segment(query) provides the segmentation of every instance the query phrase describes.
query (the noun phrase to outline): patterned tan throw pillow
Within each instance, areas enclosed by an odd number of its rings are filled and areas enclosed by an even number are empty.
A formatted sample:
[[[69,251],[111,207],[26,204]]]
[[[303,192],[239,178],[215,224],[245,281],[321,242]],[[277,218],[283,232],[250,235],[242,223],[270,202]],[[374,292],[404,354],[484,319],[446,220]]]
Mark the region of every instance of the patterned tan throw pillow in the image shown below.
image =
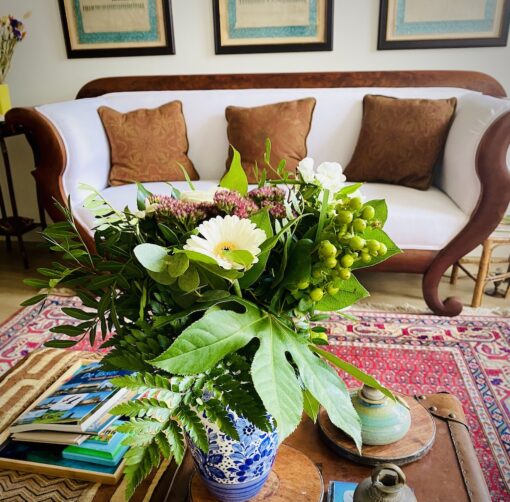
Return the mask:
[[[307,98],[297,100],[266,105],[250,108],[232,106],[226,107],[227,131],[229,143],[240,152],[243,166],[248,178],[249,183],[256,183],[254,168],[256,162],[260,171],[265,167],[267,172],[267,179],[279,179],[277,172],[270,172],[264,162],[265,141],[268,137],[272,143],[271,154],[271,164],[275,170],[280,160],[285,159],[287,171],[295,173],[298,162],[307,156],[306,140],[310,130],[312,117],[316,102],[315,98]],[[226,164],[228,169],[232,159],[232,150],[229,148],[229,154]]]
[[[365,95],[363,102],[363,116],[361,130],[354,153],[345,170],[345,174],[348,181],[382,182],[401,185],[422,190],[428,189],[432,185],[434,167],[443,149],[456,107],[457,98],[443,99],[399,99],[385,96]]]
[[[198,180],[198,175],[191,161],[187,156],[188,144],[185,122],[180,101],[174,101],[153,109],[140,109],[125,113],[120,112],[105,106],[98,108],[98,112],[102,121],[110,144],[111,160],[111,168],[109,176],[110,185],[115,186],[136,182],[163,181],[182,181],[186,179],[179,164],[183,165],[191,180]]]

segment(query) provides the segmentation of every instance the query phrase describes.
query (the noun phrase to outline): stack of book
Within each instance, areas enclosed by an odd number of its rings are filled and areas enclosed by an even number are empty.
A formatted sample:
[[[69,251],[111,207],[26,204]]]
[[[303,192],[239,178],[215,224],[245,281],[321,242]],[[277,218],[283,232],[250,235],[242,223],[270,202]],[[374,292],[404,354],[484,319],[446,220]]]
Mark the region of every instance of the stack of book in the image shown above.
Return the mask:
[[[65,469],[68,477],[91,479],[90,473],[99,473],[103,483],[109,474],[114,477],[110,481],[118,480],[121,460],[129,447],[122,445],[123,434],[115,430],[120,423],[119,418],[108,413],[114,406],[133,397],[133,392],[115,387],[111,382],[113,378],[132,373],[126,370],[108,371],[101,369],[100,363],[79,363],[68,372],[16,420],[9,429],[9,439],[0,446],[0,466],[45,473],[56,473],[55,468]],[[80,471],[89,472],[88,476],[83,476]],[[63,472],[58,473],[65,476]]]

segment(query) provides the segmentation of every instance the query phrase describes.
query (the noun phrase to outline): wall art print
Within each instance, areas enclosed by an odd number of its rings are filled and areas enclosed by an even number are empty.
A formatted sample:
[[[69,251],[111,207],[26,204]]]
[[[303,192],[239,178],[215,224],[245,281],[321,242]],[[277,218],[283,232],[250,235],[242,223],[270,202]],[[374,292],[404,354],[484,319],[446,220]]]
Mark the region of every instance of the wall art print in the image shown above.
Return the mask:
[[[75,58],[175,54],[170,0],[59,0],[59,4],[68,58]]]
[[[381,0],[378,46],[378,50],[393,49],[411,49],[501,46],[507,45],[510,20],[510,0]]]
[[[332,51],[333,9],[333,0],[213,0],[213,8],[216,54],[253,53],[310,51]]]

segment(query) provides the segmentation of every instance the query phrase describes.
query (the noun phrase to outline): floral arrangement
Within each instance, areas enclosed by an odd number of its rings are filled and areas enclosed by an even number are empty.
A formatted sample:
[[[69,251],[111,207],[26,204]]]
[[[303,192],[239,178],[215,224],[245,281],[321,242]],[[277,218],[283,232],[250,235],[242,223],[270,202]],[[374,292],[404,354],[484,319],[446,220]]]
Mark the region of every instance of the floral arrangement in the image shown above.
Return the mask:
[[[0,84],[4,82],[7,74],[10,68],[12,58],[16,44],[22,41],[26,35],[24,24],[20,21],[9,15],[0,17]]]
[[[277,181],[266,181],[266,169],[261,171],[258,186],[250,191],[239,154],[235,151],[231,167],[215,190],[201,192],[193,190],[181,192],[172,187],[170,196],[153,194],[138,184],[137,211],[117,211],[93,189],[84,204],[97,215],[95,237],[96,254],[90,253],[81,238],[69,209],[60,207],[67,219],[48,227],[43,234],[54,250],[63,253],[64,262],[55,262],[51,268],[38,269],[45,278],[26,281],[34,287],[74,287],[85,308],[63,308],[76,322],[51,329],[55,333],[71,336],[46,343],[53,347],[70,347],[88,335],[93,345],[99,332],[104,346],[110,349],[103,359],[103,366],[134,370],[134,374],[116,379],[115,384],[139,393],[136,399],[118,406],[111,412],[131,418],[119,428],[128,435],[125,443],[131,447],[126,455],[127,497],[163,458],[172,455],[179,464],[185,451],[185,435],[200,449],[207,452],[208,439],[200,418],[204,413],[225,433],[236,439],[238,434],[231,421],[230,409],[266,432],[275,426],[281,442],[299,425],[303,410],[315,421],[321,404],[335,425],[347,433],[361,449],[360,423],[347,389],[335,370],[340,369],[392,397],[392,393],[371,377],[322,348],[327,344],[326,329],[318,324],[331,311],[340,311],[369,294],[352,273],[357,269],[377,263],[400,251],[382,229],[388,212],[384,200],[363,201],[359,194],[360,184],[347,186],[339,163],[324,163],[315,168],[310,157],[300,162],[297,176],[287,174],[284,161],[275,170],[270,164],[270,142],[266,142],[266,167],[281,174]],[[46,294],[36,295],[24,305],[45,301]]]

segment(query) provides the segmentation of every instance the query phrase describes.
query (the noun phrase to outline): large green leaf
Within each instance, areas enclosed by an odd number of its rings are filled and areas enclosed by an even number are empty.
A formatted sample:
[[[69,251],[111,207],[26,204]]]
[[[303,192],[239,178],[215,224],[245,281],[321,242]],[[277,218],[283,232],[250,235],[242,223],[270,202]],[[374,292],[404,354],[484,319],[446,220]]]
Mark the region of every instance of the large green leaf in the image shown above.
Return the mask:
[[[281,442],[296,429],[300,421],[303,408],[302,392],[292,366],[286,358],[286,334],[272,318],[267,317],[259,330],[260,346],[254,357],[251,370],[254,385],[267,411],[276,419],[279,438]]]
[[[148,270],[155,272],[163,272],[166,268],[167,264],[168,250],[164,247],[155,244],[145,243],[137,245],[134,249],[134,253],[139,262]]]
[[[289,286],[295,288],[298,283],[309,278],[311,273],[311,268],[312,252],[314,245],[313,241],[309,239],[300,239],[291,250],[287,266],[285,272],[285,276],[281,286]]]
[[[354,275],[351,275],[350,279],[341,283],[339,292],[334,295],[325,294],[322,300],[315,304],[315,309],[321,311],[336,311],[352,305],[360,299],[369,296],[368,292],[359,282]]]
[[[137,209],[140,210],[145,210],[146,206],[145,207],[145,202],[148,197],[152,195],[152,193],[147,190],[142,184],[137,182],[136,184],[137,186]]]
[[[293,359],[299,370],[300,377],[306,388],[313,396],[327,411],[331,421],[354,440],[359,450],[361,451],[361,422],[352,404],[349,393],[344,383],[333,369],[319,357],[313,354],[308,345],[302,343],[293,336],[289,336],[289,349]]]
[[[373,207],[375,211],[374,219],[380,221],[383,227],[387,219],[388,213],[387,205],[385,199],[377,199],[375,200],[370,200],[363,205],[369,205]]]
[[[228,354],[240,349],[250,342],[258,333],[266,317],[255,307],[247,306],[245,313],[238,313],[231,311],[223,311],[219,310],[206,312],[202,318],[189,326],[181,334],[165,352],[150,362],[154,366],[176,374],[193,374],[202,372],[212,368]]]
[[[374,378],[350,363],[339,358],[330,352],[316,347],[312,347],[313,352],[314,351],[333,364],[333,365],[349,374],[361,382],[374,388],[379,390],[388,397],[395,401],[395,397],[391,391],[382,385]]]
[[[245,195],[248,191],[248,182],[246,174],[242,166],[240,153],[232,146],[231,147],[233,151],[233,156],[229,170],[227,172],[220,181],[220,187],[239,192],[241,195]]]

